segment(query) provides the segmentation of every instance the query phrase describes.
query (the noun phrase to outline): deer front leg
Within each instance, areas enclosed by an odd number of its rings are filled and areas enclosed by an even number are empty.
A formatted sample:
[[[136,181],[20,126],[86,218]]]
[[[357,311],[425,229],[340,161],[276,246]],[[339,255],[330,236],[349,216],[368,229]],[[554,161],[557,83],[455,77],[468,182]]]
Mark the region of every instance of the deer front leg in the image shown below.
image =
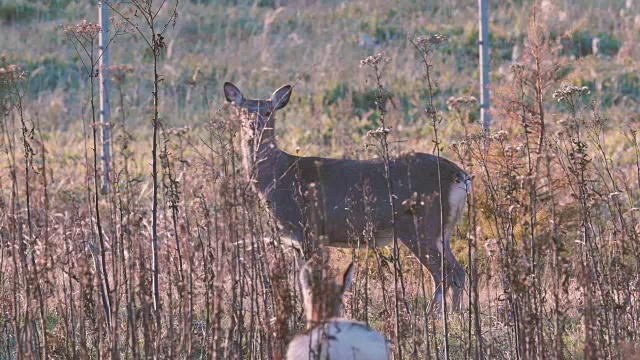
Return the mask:
[[[434,304],[439,308],[442,300],[443,292],[445,296],[449,289],[451,289],[452,295],[452,302],[448,307],[450,311],[461,311],[461,306],[462,292],[465,279],[465,272],[461,265],[456,260],[451,251],[445,251],[445,268],[444,275],[446,278],[446,289],[443,290],[442,285],[442,271],[440,261],[440,253],[433,251],[432,259],[428,262],[427,269],[431,274],[434,281],[435,287],[433,302],[431,307],[432,309]]]
[[[447,274],[447,288],[450,288],[452,293],[452,310],[457,311],[461,310],[461,298],[464,287],[466,274],[464,269],[457,260],[451,249],[450,243],[450,239],[453,229],[448,229],[445,233],[444,250],[444,254],[446,262]]]
[[[440,309],[443,294],[445,294],[450,287],[452,290],[452,303],[449,308],[455,311],[460,309],[461,297],[462,290],[465,278],[465,271],[455,258],[449,247],[445,241],[445,251],[444,249],[445,263],[444,276],[446,276],[446,289],[442,290],[443,276],[441,266],[441,257],[440,246],[432,248],[428,247],[423,248],[421,252],[414,252],[419,259],[423,266],[425,266],[433,278],[435,288],[433,298],[429,310],[429,315]],[[413,248],[409,246],[413,252]]]
[[[449,246],[445,246],[445,258],[449,268],[450,268],[449,275],[447,283],[447,287],[451,288],[452,294],[452,308],[455,312],[461,310],[461,300],[465,282],[466,273],[463,267],[459,263],[452,252]]]
[[[432,277],[434,284],[434,293],[428,310],[428,314],[430,315],[439,313],[441,308],[443,291],[442,286],[442,274],[440,266],[440,253],[432,250],[428,256],[428,259],[422,263],[427,269],[430,273]]]

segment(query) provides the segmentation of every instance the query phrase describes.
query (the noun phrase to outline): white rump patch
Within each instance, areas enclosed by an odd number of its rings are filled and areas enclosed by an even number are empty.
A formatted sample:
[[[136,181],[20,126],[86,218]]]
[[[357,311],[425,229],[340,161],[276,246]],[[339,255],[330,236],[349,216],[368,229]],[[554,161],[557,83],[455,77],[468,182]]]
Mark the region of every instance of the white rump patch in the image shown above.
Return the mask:
[[[452,184],[451,190],[449,196],[449,202],[451,210],[449,216],[449,226],[447,227],[453,229],[463,214],[466,202],[467,195],[467,191],[470,186],[470,180],[467,180],[465,184],[458,184],[456,183]]]
[[[450,237],[452,234],[456,225],[462,217],[465,207],[468,189],[470,189],[470,181],[467,177],[465,183],[453,183],[448,198],[450,209],[448,216],[445,220],[444,227],[441,231],[444,231],[445,241],[448,248],[449,245]],[[437,241],[436,245],[439,252],[443,255],[442,241]],[[436,239],[441,239],[442,234],[440,233]]]

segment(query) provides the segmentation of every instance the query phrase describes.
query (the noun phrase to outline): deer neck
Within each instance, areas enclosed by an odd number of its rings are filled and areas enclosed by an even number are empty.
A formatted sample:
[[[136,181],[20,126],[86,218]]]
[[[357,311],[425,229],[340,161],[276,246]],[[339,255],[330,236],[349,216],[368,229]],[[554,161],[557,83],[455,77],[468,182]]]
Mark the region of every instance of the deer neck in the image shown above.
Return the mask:
[[[268,192],[274,181],[278,176],[277,172],[280,167],[279,163],[286,160],[287,154],[279,149],[276,142],[273,124],[273,118],[262,131],[256,134],[245,142],[243,158],[245,170],[249,176],[253,186],[260,194],[264,195]]]

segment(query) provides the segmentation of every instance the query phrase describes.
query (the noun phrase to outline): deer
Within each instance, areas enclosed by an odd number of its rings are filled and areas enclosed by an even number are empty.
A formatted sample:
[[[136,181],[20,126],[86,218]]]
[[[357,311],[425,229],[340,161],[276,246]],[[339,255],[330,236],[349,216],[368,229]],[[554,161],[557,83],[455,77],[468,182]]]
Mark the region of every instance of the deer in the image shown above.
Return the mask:
[[[394,245],[394,238],[410,250],[431,275],[435,286],[429,313],[441,304],[443,294],[452,289],[452,309],[458,309],[465,280],[465,271],[456,259],[450,248],[450,238],[463,214],[471,179],[460,167],[445,158],[426,153],[410,152],[389,159],[388,165],[396,211],[395,226],[392,226],[391,206],[384,161],[379,158],[360,160],[328,158],[292,155],[278,148],[275,136],[276,113],[287,105],[292,95],[292,87],[288,85],[277,88],[268,99],[248,99],[233,83],[227,82],[223,85],[224,97],[238,113],[241,120],[240,133],[242,163],[253,189],[265,203],[277,226],[278,234],[286,246],[300,249],[305,239],[305,221],[313,216],[311,208],[300,206],[300,200],[294,194],[314,190],[322,207],[322,238],[329,247],[349,247],[353,242],[353,234],[359,234],[358,243],[367,243],[363,235],[368,226],[373,225],[373,242],[376,247]],[[400,211],[409,199],[417,199],[416,203],[425,203],[421,211]],[[373,203],[365,198],[367,192],[377,197]],[[444,255],[444,271],[440,270]]]
[[[299,280],[302,294],[304,311],[306,318],[306,332],[295,336],[289,343],[286,356],[287,360],[327,359],[338,360],[365,360],[388,360],[388,350],[387,341],[383,334],[371,328],[363,322],[342,318],[341,314],[344,295],[351,285],[353,278],[354,264],[350,263],[342,275],[342,281],[338,282],[333,279],[326,280],[321,277],[327,265],[317,261],[318,257],[313,257],[302,266],[299,275]]]

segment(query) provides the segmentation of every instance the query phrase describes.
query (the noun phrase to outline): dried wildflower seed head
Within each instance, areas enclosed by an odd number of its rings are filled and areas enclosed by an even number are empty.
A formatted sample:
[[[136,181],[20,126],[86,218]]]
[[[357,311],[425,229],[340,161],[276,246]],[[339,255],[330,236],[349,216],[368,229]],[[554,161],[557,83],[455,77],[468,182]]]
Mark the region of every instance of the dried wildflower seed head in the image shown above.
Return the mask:
[[[410,42],[416,47],[421,48],[424,52],[429,52],[438,47],[447,41],[447,37],[439,34],[426,36],[417,36],[411,37],[411,34],[407,35]]]
[[[559,102],[565,100],[570,100],[575,94],[579,97],[583,95],[590,94],[589,90],[586,86],[580,87],[575,86],[566,84],[564,84],[553,93],[553,98]]]
[[[190,132],[190,127],[186,126],[184,127],[171,128],[164,130],[165,134],[170,135],[175,135],[178,137],[182,137],[188,133]]]
[[[520,63],[515,63],[511,65],[510,68],[514,75],[515,75],[518,77],[522,77],[526,69],[524,64]]]
[[[523,71],[525,69],[525,65],[521,63],[512,63],[514,64],[510,65],[511,70],[515,72],[518,71]]]
[[[416,36],[411,40],[414,44],[422,47],[425,48],[432,46],[436,47],[440,45],[446,41],[447,37],[443,35],[437,34],[433,35],[427,36]]]
[[[67,26],[64,30],[65,35],[73,37],[84,37],[92,39],[96,37],[102,30],[99,24],[93,24],[84,20],[82,22],[74,26]]]
[[[386,135],[390,133],[390,128],[388,127],[382,128],[384,127],[380,127],[374,130],[370,130],[367,132],[367,136],[369,137],[380,138],[384,135]]]
[[[22,71],[20,66],[12,64],[4,68],[0,68],[0,84],[14,84],[23,81],[26,77],[26,72]]]
[[[384,53],[379,53],[377,54],[372,56],[368,56],[368,57],[360,61],[360,67],[367,66],[375,66],[379,64],[383,61],[384,55]],[[389,62],[391,60],[389,59],[384,59],[385,62]]]
[[[451,96],[446,102],[447,108],[450,110],[458,110],[464,107],[474,105],[478,102],[476,98],[472,96],[460,97],[455,97]]]
[[[501,130],[492,135],[491,134],[491,139],[501,142],[506,140],[508,136],[508,134],[506,131],[502,130]]]
[[[468,141],[466,140],[462,140],[460,141],[455,141],[450,144],[449,147],[451,149],[455,152],[460,152],[465,150],[468,149]]]

